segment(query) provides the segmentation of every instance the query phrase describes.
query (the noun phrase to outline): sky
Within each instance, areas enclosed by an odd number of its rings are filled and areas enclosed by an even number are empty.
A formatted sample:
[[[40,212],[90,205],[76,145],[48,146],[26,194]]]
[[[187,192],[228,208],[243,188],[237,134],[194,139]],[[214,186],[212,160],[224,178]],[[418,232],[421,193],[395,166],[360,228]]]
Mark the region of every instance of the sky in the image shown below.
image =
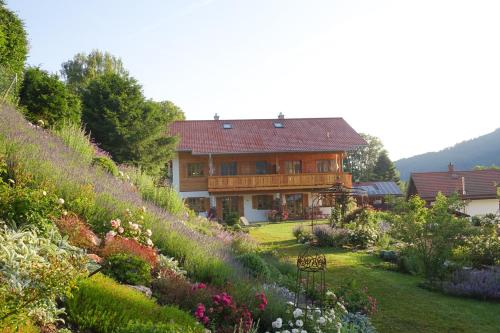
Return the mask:
[[[250,118],[275,118],[281,112],[288,118],[313,117],[343,117],[356,131],[380,137],[393,160],[443,148],[491,132],[500,126],[500,1],[421,0],[415,1],[356,0],[336,1],[302,0],[186,0],[182,1],[150,0],[94,0],[78,1],[56,0],[7,0],[7,5],[23,19],[29,36],[30,48],[28,63],[58,73],[62,64],[77,53],[100,49],[120,57],[131,74],[142,84],[146,97],[156,100],[170,100],[182,108],[188,119],[212,119],[216,112],[223,119]]]

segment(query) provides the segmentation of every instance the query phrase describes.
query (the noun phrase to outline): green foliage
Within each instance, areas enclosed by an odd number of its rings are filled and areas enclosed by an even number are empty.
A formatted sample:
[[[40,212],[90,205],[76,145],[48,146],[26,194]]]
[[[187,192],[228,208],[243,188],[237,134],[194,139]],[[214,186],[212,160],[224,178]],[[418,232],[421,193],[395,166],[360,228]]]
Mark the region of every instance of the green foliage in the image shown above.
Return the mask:
[[[348,312],[355,313],[359,312],[363,314],[374,314],[376,310],[376,300],[372,297],[368,295],[366,288],[360,288],[357,284],[356,280],[350,279],[352,280],[345,281],[335,290],[335,294],[338,299],[344,304]]]
[[[85,164],[91,164],[96,152],[89,135],[88,136],[78,123],[69,123],[65,122],[58,128],[53,130],[53,133],[57,136],[71,149],[79,154],[82,158]]]
[[[349,242],[350,234],[348,230],[343,228],[332,228],[327,225],[320,225],[314,227],[313,234],[316,241],[319,246],[326,247],[341,247],[345,245]]]
[[[100,157],[94,157],[92,160],[92,165],[96,166],[109,173],[114,176],[118,176],[119,172],[117,165],[115,164],[111,158],[102,156],[98,156]]]
[[[10,86],[16,74],[17,74],[19,81],[21,78],[28,51],[28,43],[25,29],[23,23],[14,12],[8,9],[7,8],[4,2],[0,2],[0,98],[3,98]],[[16,87],[10,91],[11,98],[17,94]]]
[[[396,238],[406,242],[406,247],[411,249],[423,270],[422,272],[427,279],[431,280],[442,277],[445,272],[445,262],[451,258],[453,249],[462,244],[468,232],[468,221],[462,218],[455,217],[450,211],[456,210],[459,203],[458,199],[454,197],[447,198],[439,193],[432,207],[427,209],[425,206],[425,201],[416,196],[410,198],[408,202],[401,203],[398,214],[394,214],[392,218],[393,222],[393,232]]]
[[[152,268],[149,263],[139,257],[126,254],[117,254],[110,256],[107,260],[103,273],[125,284],[138,285],[143,285],[148,286],[151,282],[151,270]]]
[[[154,177],[137,168],[128,167],[124,169],[126,174],[134,185],[139,189],[141,195],[144,199],[152,202],[166,210],[172,214],[178,216],[185,214],[187,209],[183,200],[175,189],[169,186],[166,186],[156,183]]]
[[[59,79],[56,75],[51,75],[47,72],[37,67],[30,67],[25,71],[24,78],[20,92],[20,104],[25,107],[26,112],[26,116],[31,122],[36,123],[42,120],[44,124],[58,128],[62,126],[64,122],[67,122],[76,124],[80,122],[81,116],[81,107],[79,98],[68,89]]]
[[[35,227],[40,233],[45,234],[54,227],[51,218],[57,218],[62,214],[61,204],[57,203],[58,199],[54,194],[39,190],[33,190],[29,188],[20,186],[12,186],[5,183],[0,178],[0,219],[6,222],[9,227],[17,229],[24,227]]]
[[[169,116],[160,104],[152,101],[146,101],[142,94],[141,87],[136,80],[130,77],[113,74],[103,74],[89,83],[82,96],[83,106],[83,121],[94,139],[99,143],[101,148],[109,152],[118,163],[127,163],[138,166],[149,172],[158,172],[162,165],[170,158],[177,140],[176,138],[166,136],[165,131]]]
[[[373,175],[372,180],[387,181],[395,181],[398,185],[400,181],[399,176],[394,164],[390,159],[386,150],[382,150],[379,155],[373,170]]]
[[[226,212],[223,214],[224,222],[225,223],[229,226],[233,226],[239,224],[240,220],[240,216],[238,212],[234,211],[230,212]]]
[[[249,270],[254,277],[265,279],[269,279],[271,273],[267,264],[264,259],[261,258],[258,254],[254,253],[248,253],[241,255],[236,258],[243,266]]]
[[[126,71],[120,58],[114,56],[107,52],[103,52],[98,50],[93,50],[88,55],[85,53],[79,53],[74,56],[73,59],[63,63],[61,73],[68,86],[76,92],[81,94],[90,81],[106,74],[115,74],[124,77],[128,76],[128,72]]]
[[[169,323],[154,323],[150,321],[146,322],[134,321],[130,321],[127,325],[118,329],[118,333],[139,333],[137,332],[146,333],[179,333],[179,326],[175,324]],[[184,327],[182,332],[189,333],[195,332],[199,332],[199,330],[188,327]]]
[[[131,328],[133,322],[168,324],[179,332],[187,332],[191,330],[197,332],[204,332],[201,328],[189,314],[174,307],[162,307],[156,304],[155,301],[128,287],[119,284],[109,278],[97,273],[92,278],[81,281],[77,289],[71,297],[66,299],[66,307],[69,316],[68,320],[76,324],[82,330],[88,330],[98,333],[107,333],[118,332],[122,329]]]
[[[368,209],[363,209],[354,219],[351,223],[347,224],[346,228],[349,230],[349,243],[354,246],[362,248],[366,248],[375,244],[379,238],[381,234],[379,229],[377,216],[376,213]]]
[[[74,287],[78,278],[86,274],[86,266],[87,260],[83,251],[70,245],[53,229],[44,237],[40,237],[36,231],[16,231],[8,229],[4,225],[0,225],[0,305],[0,328],[4,325],[14,325],[22,322],[28,318],[34,322],[42,324],[53,323],[58,320],[57,316],[63,312],[56,306],[56,299],[65,295]]]
[[[477,226],[474,234],[466,238],[464,244],[456,249],[455,255],[459,261],[466,265],[470,265],[476,268],[480,268],[484,265],[491,266],[500,264],[500,232],[496,225],[490,224],[486,224],[478,228]]]
[[[383,149],[383,145],[379,138],[367,134],[359,133],[369,145],[360,147],[348,153],[346,161],[347,162],[346,169],[352,173],[352,177],[354,181],[368,181],[372,180],[373,172],[379,156]]]

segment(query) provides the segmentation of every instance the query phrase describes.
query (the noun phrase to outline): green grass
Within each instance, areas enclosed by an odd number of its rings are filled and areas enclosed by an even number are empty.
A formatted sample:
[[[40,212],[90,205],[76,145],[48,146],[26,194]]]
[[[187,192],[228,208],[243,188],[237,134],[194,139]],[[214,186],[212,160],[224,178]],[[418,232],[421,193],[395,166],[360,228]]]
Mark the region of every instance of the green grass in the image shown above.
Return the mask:
[[[377,257],[365,252],[353,252],[337,249],[322,249],[327,259],[328,267],[326,275],[326,284],[331,287],[337,286],[341,281],[353,278],[357,280],[359,286],[368,288],[370,294],[378,300],[378,311],[372,318],[373,323],[379,332],[427,332],[431,333],[452,332],[500,332],[500,303],[496,303],[449,296],[423,289],[418,286],[422,278],[372,267],[376,264],[381,262]],[[299,253],[304,250],[304,246],[296,243],[292,235],[293,227],[300,223],[309,224],[309,221],[291,223],[263,225],[259,227],[251,228],[250,233],[265,248],[277,251],[289,260],[294,261]]]

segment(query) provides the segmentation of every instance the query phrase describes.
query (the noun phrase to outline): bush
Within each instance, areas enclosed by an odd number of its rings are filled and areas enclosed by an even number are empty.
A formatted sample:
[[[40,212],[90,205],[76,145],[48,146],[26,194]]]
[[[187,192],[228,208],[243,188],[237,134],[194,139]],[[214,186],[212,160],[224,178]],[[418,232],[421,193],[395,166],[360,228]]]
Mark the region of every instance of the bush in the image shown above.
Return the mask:
[[[346,229],[338,228],[332,228],[327,225],[314,226],[313,233],[318,245],[326,247],[330,246],[333,247],[341,247],[347,243],[349,239],[349,233]]]
[[[479,270],[473,269],[471,270],[459,269],[452,273],[451,277],[448,281],[442,282],[441,287],[443,291],[449,294],[473,297],[483,299],[500,299],[500,267]]]
[[[139,333],[137,332],[144,333],[179,333],[179,326],[173,323],[154,323],[150,321],[146,322],[134,321],[130,321],[127,325],[118,329],[118,333]],[[187,327],[183,327],[182,332],[188,333],[199,332],[199,330]]]
[[[464,244],[458,247],[455,254],[456,254],[457,259],[466,265],[470,265],[477,268],[484,266],[488,266],[500,264],[500,235],[495,225],[491,224],[483,224],[485,225],[479,228],[479,232],[475,235],[466,238]]]
[[[196,332],[204,332],[189,314],[174,307],[162,307],[142,294],[126,286],[120,285],[111,279],[99,274],[81,281],[78,288],[71,297],[67,298],[65,306],[69,315],[68,320],[78,326],[81,331],[87,330],[98,333],[113,333],[134,325],[130,322],[147,322],[172,325],[179,332],[192,330]]]
[[[357,313],[368,315],[374,314],[376,311],[376,307],[377,301],[372,297],[367,294],[367,288],[362,289],[358,287],[355,280],[350,280],[341,284],[339,288],[335,290],[335,293],[338,298],[345,306],[348,312]]]
[[[159,304],[163,305],[174,304],[179,306],[179,307],[188,311],[194,311],[195,307],[200,303],[205,303],[210,301],[211,297],[216,291],[212,288],[207,287],[206,285],[201,283],[192,285],[189,281],[182,277],[174,275],[170,275],[159,279],[155,279],[152,283],[152,289],[153,295],[157,300]]]
[[[84,161],[85,164],[91,164],[94,157],[96,153],[95,147],[92,143],[90,136],[85,133],[84,129],[81,128],[79,123],[72,123],[64,122],[60,128],[54,130],[53,133],[63,141],[65,145],[80,155]]]
[[[398,255],[395,251],[389,250],[381,250],[379,255],[382,260],[388,262],[397,263],[399,259]]]
[[[240,216],[238,212],[228,212],[224,214],[223,215],[224,223],[225,223],[229,226],[233,226],[239,224],[240,220]]]
[[[368,316],[364,314],[358,313],[347,313],[342,316],[343,331],[361,333],[376,333],[376,329],[372,324]]]
[[[158,262],[158,257],[157,253],[155,249],[151,247],[145,246],[133,239],[118,236],[114,237],[108,237],[105,244],[104,248],[99,252],[103,257],[107,258],[117,254],[126,254],[130,256],[134,256],[140,258],[148,263],[151,267],[155,267]]]
[[[62,235],[68,237],[68,242],[73,245],[94,252],[100,244],[101,241],[84,221],[75,214],[74,213],[70,213],[66,215],[62,215],[59,219],[55,219],[54,222]]]
[[[258,249],[258,243],[251,237],[244,233],[239,232],[234,235],[231,244],[231,249],[232,249],[234,253],[239,254],[252,253],[257,251]]]
[[[101,156],[97,157],[92,158],[92,165],[93,165],[100,168],[105,171],[114,176],[118,176],[119,172],[118,168],[114,161],[110,158],[108,157]]]
[[[51,230],[46,237],[41,237],[34,231],[13,231],[0,224],[0,319],[0,326],[25,322],[29,318],[32,322],[43,325],[56,322],[62,311],[57,307],[56,299],[64,296],[75,286],[77,279],[86,274],[86,266],[87,260],[83,251],[68,244],[58,233],[55,229]]]
[[[350,214],[349,216],[351,220],[349,224],[347,224],[347,228],[349,231],[349,243],[354,246],[361,248],[366,248],[375,244],[379,238],[380,234],[376,213],[372,210],[368,209],[359,209]]]
[[[133,285],[143,285],[148,286],[151,282],[151,267],[148,262],[138,257],[125,254],[116,254],[111,256],[107,259],[103,273],[114,278],[120,282]]]
[[[243,266],[249,270],[252,276],[264,279],[269,279],[271,274],[271,273],[267,264],[258,254],[254,253],[246,253],[235,258],[240,262],[241,262]]]
[[[309,230],[305,230],[304,226],[302,224],[295,226],[292,232],[298,243],[305,243],[311,241],[313,238],[311,233]]]

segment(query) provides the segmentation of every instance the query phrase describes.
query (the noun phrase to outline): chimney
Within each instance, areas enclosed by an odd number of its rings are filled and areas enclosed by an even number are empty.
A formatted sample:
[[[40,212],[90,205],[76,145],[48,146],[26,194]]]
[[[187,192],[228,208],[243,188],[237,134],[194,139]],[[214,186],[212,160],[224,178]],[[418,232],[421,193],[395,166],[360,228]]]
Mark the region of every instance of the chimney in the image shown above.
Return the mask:
[[[466,195],[465,186],[465,177],[461,177],[462,193],[462,195]]]
[[[452,163],[450,162],[448,166],[448,172],[453,173],[454,171],[454,167]]]
[[[278,119],[284,119],[285,117],[283,113],[281,111],[278,116]]]
[[[217,120],[215,121],[219,120],[220,117],[219,116],[216,112],[214,116],[214,120]]]

